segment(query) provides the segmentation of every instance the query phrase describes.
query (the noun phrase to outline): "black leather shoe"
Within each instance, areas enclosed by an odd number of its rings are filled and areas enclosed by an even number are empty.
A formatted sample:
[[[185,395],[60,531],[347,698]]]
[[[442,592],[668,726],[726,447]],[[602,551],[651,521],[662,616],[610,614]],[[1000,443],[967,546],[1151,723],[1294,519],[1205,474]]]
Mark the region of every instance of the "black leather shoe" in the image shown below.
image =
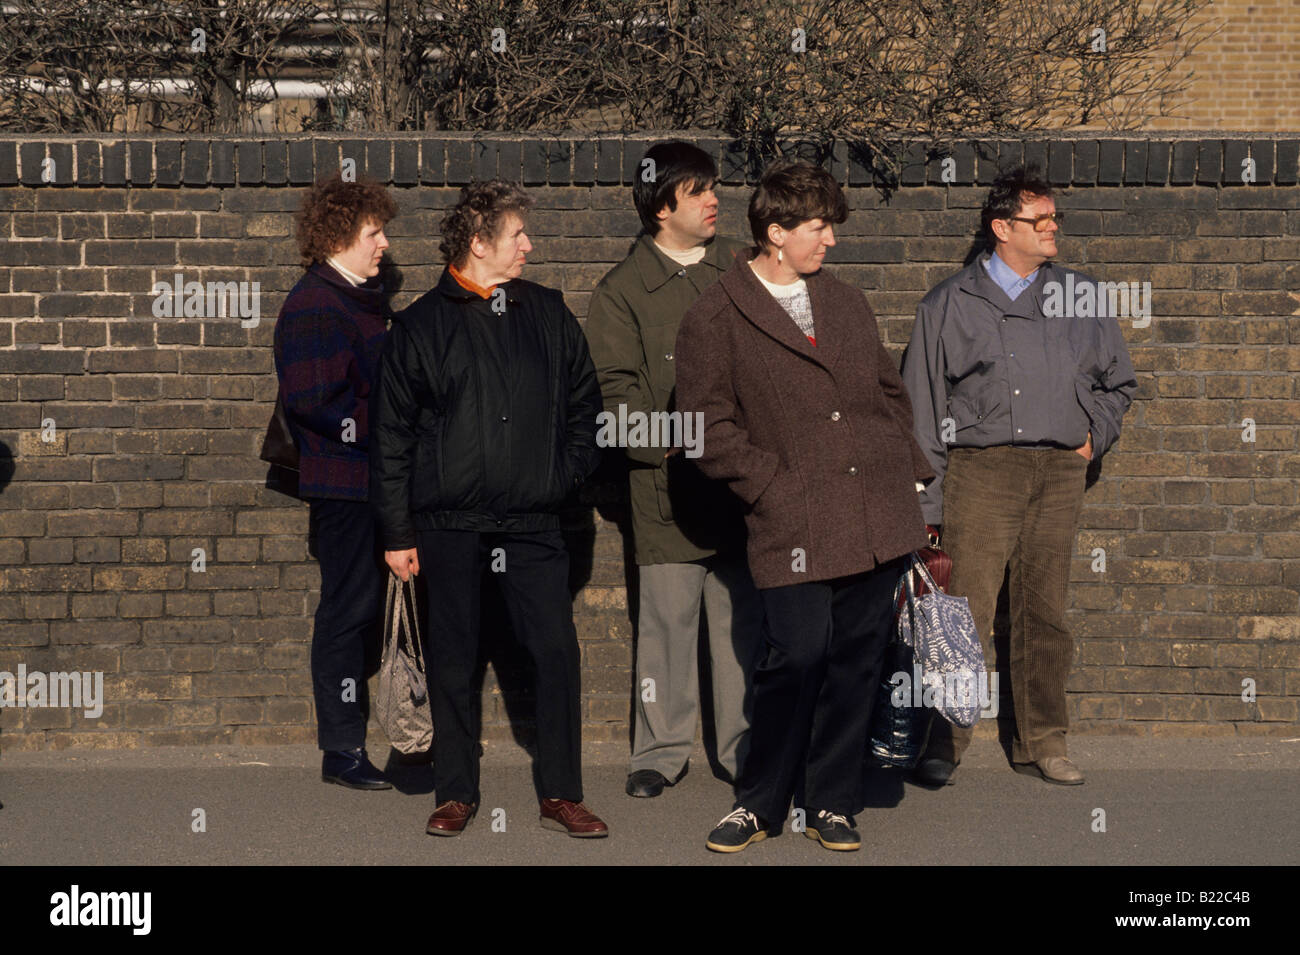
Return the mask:
[[[327,751],[323,753],[322,770],[322,781],[339,784],[350,788],[366,790],[378,790],[391,789],[392,785],[383,773],[370,762],[363,747],[346,751]]]
[[[952,776],[956,767],[956,763],[940,758],[928,757],[922,759],[918,764],[915,770],[915,778],[926,785],[941,786],[952,784]]]
[[[664,788],[673,786],[685,776],[689,768],[689,762],[674,779],[670,780],[661,773],[655,770],[637,770],[628,775],[626,790],[628,795],[636,797],[656,797],[662,794]]]

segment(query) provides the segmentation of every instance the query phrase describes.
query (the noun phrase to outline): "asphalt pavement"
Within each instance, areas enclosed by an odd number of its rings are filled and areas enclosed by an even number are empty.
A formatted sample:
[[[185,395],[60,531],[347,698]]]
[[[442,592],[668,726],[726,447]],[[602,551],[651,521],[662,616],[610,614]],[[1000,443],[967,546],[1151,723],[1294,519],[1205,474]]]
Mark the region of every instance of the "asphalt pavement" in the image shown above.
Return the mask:
[[[357,792],[319,781],[319,752],[306,746],[161,748],[129,751],[55,751],[6,753],[0,759],[0,865],[507,865],[1005,865],[1293,865],[1300,860],[1300,738],[1156,739],[1074,737],[1070,755],[1088,776],[1083,786],[1058,787],[1012,772],[997,741],[977,739],[948,787],[936,790],[913,784],[898,770],[869,772],[868,807],[856,817],[864,848],[858,852],[831,852],[787,826],[783,834],[726,857],[704,849],[706,834],[732,806],[731,786],[713,777],[702,751],[693,758],[689,775],[658,799],[634,799],[624,794],[626,746],[590,743],[584,750],[586,803],[611,826],[609,839],[580,841],[539,827],[528,752],[511,742],[485,743],[480,812],[460,838],[437,838],[423,831],[434,802],[429,766],[395,766],[393,791]]]

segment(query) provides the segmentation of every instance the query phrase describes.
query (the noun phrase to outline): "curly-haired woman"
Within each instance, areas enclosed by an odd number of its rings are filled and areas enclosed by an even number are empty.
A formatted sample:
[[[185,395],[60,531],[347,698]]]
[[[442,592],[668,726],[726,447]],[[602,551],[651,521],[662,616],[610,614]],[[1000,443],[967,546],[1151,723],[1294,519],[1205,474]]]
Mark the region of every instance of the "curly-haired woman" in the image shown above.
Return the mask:
[[[520,278],[532,246],[524,222],[532,201],[518,185],[502,180],[470,183],[442,223],[440,248],[448,264],[435,287],[396,316],[382,355],[373,402],[372,501],[379,516],[387,566],[403,580],[421,573],[429,601],[425,644],[434,735],[433,761],[436,804],[425,831],[446,838],[461,834],[479,806],[479,711],[474,676],[479,651],[481,586],[489,566],[515,635],[534,665],[539,824],[578,838],[604,838],[609,828],[582,803],[580,655],[568,586],[569,562],[559,512],[600,461],[595,429],[602,398],[584,334],[559,291]]]
[[[377,640],[386,576],[369,502],[368,401],[389,315],[383,289],[378,280],[381,259],[389,244],[383,228],[398,210],[384,187],[367,180],[346,182],[336,173],[308,190],[297,217],[297,240],[306,271],[291,291],[280,312],[274,332],[274,353],[281,398],[300,456],[299,496],[310,503],[310,528],[321,575],[320,599],[314,622],[311,662],[323,780],[359,789],[388,789],[392,785],[365,755],[365,666],[369,641]]]

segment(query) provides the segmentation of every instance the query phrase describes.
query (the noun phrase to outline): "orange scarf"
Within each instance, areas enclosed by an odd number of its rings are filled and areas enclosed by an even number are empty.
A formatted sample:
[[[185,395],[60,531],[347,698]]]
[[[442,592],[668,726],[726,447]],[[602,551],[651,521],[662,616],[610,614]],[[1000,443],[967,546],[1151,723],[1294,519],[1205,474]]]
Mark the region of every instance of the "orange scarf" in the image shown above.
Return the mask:
[[[448,264],[448,269],[451,275],[462,287],[484,299],[490,298],[492,293],[496,286],[486,287],[480,286],[469,279],[459,270],[453,265]]]

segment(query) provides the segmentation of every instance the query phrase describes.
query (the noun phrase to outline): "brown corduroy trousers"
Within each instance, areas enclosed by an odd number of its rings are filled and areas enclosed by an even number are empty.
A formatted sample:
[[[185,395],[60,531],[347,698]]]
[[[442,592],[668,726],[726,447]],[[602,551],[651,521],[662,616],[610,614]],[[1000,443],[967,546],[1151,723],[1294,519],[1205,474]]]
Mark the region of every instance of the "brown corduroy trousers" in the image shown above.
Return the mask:
[[[1008,665],[1015,719],[1012,761],[1029,762],[1066,754],[1068,719],[1065,689],[1073,657],[1073,639],[1065,621],[1069,575],[1089,461],[1075,451],[996,446],[982,449],[950,449],[943,489],[944,501],[941,546],[954,560],[948,593],[967,597],[984,649],[988,670],[994,670],[993,627],[1000,586],[1009,563],[1010,636]],[[970,742],[974,730],[958,728],[939,717],[934,723],[926,755],[957,762]]]

